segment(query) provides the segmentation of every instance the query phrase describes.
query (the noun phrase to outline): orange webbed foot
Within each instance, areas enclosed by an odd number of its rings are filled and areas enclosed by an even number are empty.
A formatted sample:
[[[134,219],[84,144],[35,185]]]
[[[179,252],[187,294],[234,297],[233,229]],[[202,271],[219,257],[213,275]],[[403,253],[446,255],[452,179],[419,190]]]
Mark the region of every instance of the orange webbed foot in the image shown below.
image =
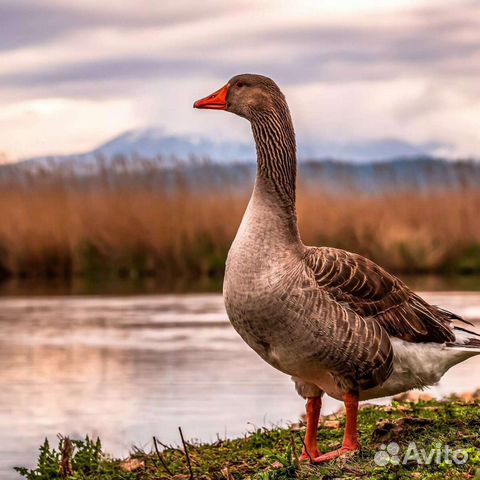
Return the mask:
[[[310,455],[304,451],[302,453],[299,457],[299,461],[302,462],[312,462],[314,458],[315,458],[321,455],[320,454],[319,450],[315,447],[312,451],[311,449]]]
[[[353,447],[342,447],[336,450],[323,454],[319,455],[312,459],[311,464],[319,464],[331,461],[338,458],[343,457],[349,456],[354,453],[360,451],[360,445]]]

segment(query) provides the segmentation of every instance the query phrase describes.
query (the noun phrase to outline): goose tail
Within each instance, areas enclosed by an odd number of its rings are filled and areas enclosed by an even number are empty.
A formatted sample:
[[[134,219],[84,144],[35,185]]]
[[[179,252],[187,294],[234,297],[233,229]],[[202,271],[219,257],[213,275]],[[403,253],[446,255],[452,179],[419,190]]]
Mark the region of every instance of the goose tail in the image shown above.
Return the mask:
[[[455,341],[447,344],[447,347],[452,350],[465,352],[473,355],[480,354],[480,333],[474,332],[470,330],[460,327],[456,327],[452,328],[455,335]]]

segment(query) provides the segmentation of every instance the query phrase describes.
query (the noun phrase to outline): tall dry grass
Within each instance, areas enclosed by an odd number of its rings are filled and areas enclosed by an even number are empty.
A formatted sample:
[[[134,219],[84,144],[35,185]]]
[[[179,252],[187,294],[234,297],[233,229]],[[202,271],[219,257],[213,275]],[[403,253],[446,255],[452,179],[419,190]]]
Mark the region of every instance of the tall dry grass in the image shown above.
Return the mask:
[[[338,197],[304,192],[300,192],[298,204],[299,225],[306,243],[334,246],[363,254],[392,271],[408,273],[444,272],[461,273],[480,273],[480,219],[478,212],[480,205],[480,190],[419,192],[405,190],[377,196],[355,194]]]
[[[73,276],[105,271],[123,275],[154,275],[167,279],[195,279],[221,275],[225,258],[248,200],[249,190],[229,182],[196,189],[185,178],[184,172],[166,177],[162,169],[146,172],[104,172],[92,179],[57,170],[32,174],[12,175],[0,180],[0,270],[5,275],[25,276]],[[305,244],[330,245],[362,253],[394,272],[432,272],[451,271],[468,273],[480,271],[480,190],[444,191],[425,193],[402,191],[376,196],[357,193],[335,195],[300,186],[298,194],[299,225]]]

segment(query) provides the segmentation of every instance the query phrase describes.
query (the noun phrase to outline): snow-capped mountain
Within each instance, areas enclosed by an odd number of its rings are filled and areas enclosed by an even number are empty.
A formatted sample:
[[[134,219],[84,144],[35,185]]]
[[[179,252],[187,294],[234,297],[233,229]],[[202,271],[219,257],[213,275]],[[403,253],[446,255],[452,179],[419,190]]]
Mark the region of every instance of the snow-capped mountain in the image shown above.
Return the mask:
[[[226,141],[215,141],[204,137],[168,134],[163,129],[149,128],[129,131],[123,133],[92,150],[88,152],[57,156],[40,157],[23,161],[28,163],[41,164],[58,163],[70,165],[79,168],[93,166],[99,157],[107,161],[119,156],[125,157],[129,159],[139,158],[155,158],[160,157],[168,164],[175,160],[208,159],[215,163],[237,163],[254,162],[256,157],[253,141],[248,142]],[[444,145],[433,143],[418,145],[395,139],[385,139],[361,142],[311,142],[300,139],[298,153],[300,160],[309,159],[334,159],[358,162],[391,160],[401,158],[434,155],[441,149],[446,150]]]
[[[147,129],[128,131],[114,138],[89,153],[93,155],[101,155],[108,158],[120,155],[130,156],[139,156],[145,158],[152,158],[159,156],[166,158],[175,158],[185,160],[192,157],[207,158],[215,162],[239,161],[240,162],[251,161],[256,158],[253,144],[223,141],[215,142],[206,138],[181,135],[166,134],[163,130],[150,128]]]
[[[66,171],[88,176],[94,176],[106,168],[123,172],[126,165],[132,173],[144,174],[152,159],[156,166],[165,170],[167,182],[172,173],[172,186],[176,170],[172,172],[169,167],[181,167],[185,180],[193,188],[209,188],[229,181],[246,184],[253,181],[256,168],[253,141],[248,143],[219,141],[184,135],[172,135],[157,129],[146,129],[126,132],[88,152],[62,156],[41,157],[0,167],[0,173],[13,168],[17,173],[24,168],[29,173],[38,169],[53,169],[57,166],[66,167]],[[314,188],[337,191],[355,189],[375,192],[407,187],[422,190],[446,187],[452,189],[478,185],[480,181],[480,162],[472,161],[454,162],[439,158],[434,154],[441,148],[447,150],[445,146],[432,144],[418,146],[392,139],[358,143],[320,143],[313,145],[299,138],[300,177],[304,184],[309,184]],[[202,159],[208,159],[214,166],[203,163]],[[201,160],[190,163],[190,159]]]

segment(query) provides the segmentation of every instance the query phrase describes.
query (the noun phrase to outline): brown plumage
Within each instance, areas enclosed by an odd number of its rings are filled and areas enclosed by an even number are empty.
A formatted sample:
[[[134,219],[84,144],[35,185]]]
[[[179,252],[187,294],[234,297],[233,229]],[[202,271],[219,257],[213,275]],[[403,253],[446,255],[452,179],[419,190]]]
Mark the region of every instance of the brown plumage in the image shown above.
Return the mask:
[[[440,343],[453,342],[455,338],[451,325],[452,320],[465,321],[455,314],[429,304],[407,287],[402,281],[390,274],[373,262],[357,254],[333,248],[310,248],[305,261],[314,272],[318,286],[328,291],[336,301],[346,305],[359,315],[377,323],[387,331],[389,335],[411,342],[435,342]]]

